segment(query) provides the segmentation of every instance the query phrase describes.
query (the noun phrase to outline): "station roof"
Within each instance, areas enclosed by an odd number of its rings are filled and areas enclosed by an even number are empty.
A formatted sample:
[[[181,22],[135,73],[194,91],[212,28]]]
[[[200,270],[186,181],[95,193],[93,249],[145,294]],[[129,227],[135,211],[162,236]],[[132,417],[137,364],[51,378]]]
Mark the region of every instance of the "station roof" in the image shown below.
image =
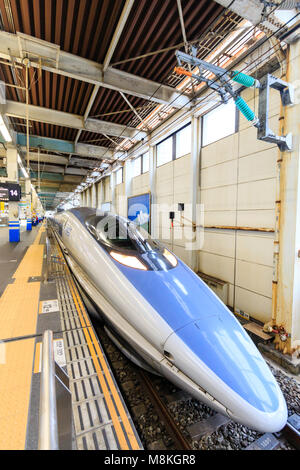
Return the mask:
[[[56,192],[65,193],[74,189],[86,174],[95,161],[110,161],[126,137],[130,145],[146,135],[149,127],[153,128],[161,122],[158,118],[148,121],[148,129],[143,121],[161,104],[165,105],[167,111],[164,115],[189,104],[192,90],[187,87],[180,91],[176,88],[182,80],[172,72],[176,64],[175,49],[184,49],[182,25],[177,2],[173,0],[88,0],[0,0],[0,79],[6,83],[6,113],[17,136],[21,151],[25,157],[24,138],[26,131],[26,95],[24,89],[26,77],[25,57],[30,59],[29,78],[29,98],[30,164],[33,178],[36,177],[38,146],[40,150],[40,162],[48,167],[42,176],[42,189],[52,183],[53,195],[47,198],[47,208],[57,205]],[[205,59],[233,31],[237,29],[242,20],[238,15],[211,0],[180,0],[187,43],[198,46],[198,56]],[[72,144],[70,153],[62,150],[68,147],[66,143]],[[74,171],[79,169],[83,170],[81,174],[74,175]],[[54,143],[48,146],[50,138]],[[53,173],[51,182],[49,175]]]

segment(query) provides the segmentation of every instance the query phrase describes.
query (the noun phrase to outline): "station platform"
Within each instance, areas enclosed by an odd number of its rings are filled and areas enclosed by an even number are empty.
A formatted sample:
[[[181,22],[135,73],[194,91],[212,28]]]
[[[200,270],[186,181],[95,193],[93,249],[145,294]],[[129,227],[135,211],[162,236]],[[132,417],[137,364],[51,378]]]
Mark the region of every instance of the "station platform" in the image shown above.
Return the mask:
[[[74,280],[54,236],[47,238],[45,224],[32,228],[32,232],[21,233],[21,242],[15,244],[9,243],[5,228],[0,228],[0,258],[1,262],[0,283],[0,450],[38,449],[39,436],[40,392],[42,361],[42,338],[45,331],[50,329],[53,333],[54,356],[56,362],[67,375],[71,399],[72,423],[72,449],[135,450],[143,448],[127,408],[95,332]],[[58,416],[58,420],[63,421],[64,416]]]

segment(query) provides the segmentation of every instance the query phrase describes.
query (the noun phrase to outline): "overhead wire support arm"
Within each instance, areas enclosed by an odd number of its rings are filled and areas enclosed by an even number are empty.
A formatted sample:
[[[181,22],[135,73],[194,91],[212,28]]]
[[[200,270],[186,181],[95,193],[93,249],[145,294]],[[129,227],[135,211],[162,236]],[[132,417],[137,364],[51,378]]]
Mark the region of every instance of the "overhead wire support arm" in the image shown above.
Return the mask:
[[[258,139],[277,144],[280,149],[284,151],[290,151],[292,148],[292,135],[280,136],[274,134],[268,125],[269,117],[269,99],[270,89],[272,88],[280,92],[281,99],[283,107],[294,103],[294,94],[292,85],[268,74],[259,81],[252,77],[237,70],[230,71],[200,59],[196,57],[197,49],[192,46],[192,56],[181,51],[177,50],[175,54],[178,62],[178,67],[175,67],[175,72],[179,74],[194,78],[200,83],[204,82],[210,88],[214,90],[220,95],[222,103],[226,104],[231,97],[234,101],[238,109],[251,124],[258,129]],[[246,102],[232,86],[231,80],[247,87],[259,88],[259,110],[258,117]],[[182,64],[188,64],[189,67],[198,68],[199,74],[193,73],[189,70],[183,69]],[[213,79],[207,78],[212,74],[216,77]]]
[[[181,68],[183,62],[192,66],[197,67],[199,71],[199,75],[193,74],[192,75],[199,83],[204,82],[206,83],[208,87],[214,90],[220,95],[222,103],[226,104],[230,98],[233,98],[237,107],[251,124],[258,128],[259,124],[259,120],[243,99],[233,88],[230,82],[231,79],[243,84],[245,86],[259,86],[255,79],[244,74],[241,74],[237,71],[233,72],[234,75],[226,70],[216,65],[197,58],[196,55],[197,50],[194,46],[192,49],[192,56],[180,51],[175,52],[179,66],[175,68],[175,72],[189,76],[189,72]],[[207,72],[214,75],[216,79],[211,79],[207,77]]]

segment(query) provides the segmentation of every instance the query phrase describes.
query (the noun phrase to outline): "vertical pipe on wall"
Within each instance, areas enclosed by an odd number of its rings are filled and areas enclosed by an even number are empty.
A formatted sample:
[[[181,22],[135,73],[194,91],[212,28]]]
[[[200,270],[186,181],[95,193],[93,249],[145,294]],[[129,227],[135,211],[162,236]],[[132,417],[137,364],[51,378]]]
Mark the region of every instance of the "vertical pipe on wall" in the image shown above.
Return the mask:
[[[97,195],[98,193],[97,202],[97,209],[101,209],[102,203],[104,202],[103,185],[103,180],[101,180],[98,184],[98,188]]]
[[[159,239],[158,226],[158,214],[159,214],[157,206],[156,187],[156,146],[149,145],[149,181],[151,197],[151,208],[150,212],[151,216],[151,234],[152,238]]]
[[[111,211],[115,213],[116,212],[115,201],[115,197],[116,179],[116,172],[112,172],[110,176],[110,180],[111,196]]]
[[[95,184],[93,184],[90,189],[91,193],[91,207],[95,208],[97,207],[96,204],[96,188]]]
[[[300,263],[299,253],[300,247],[300,130],[299,126],[300,100],[296,93],[295,105],[285,107],[285,132],[291,132],[293,136],[293,147],[291,152],[282,152],[282,159],[280,173],[280,225],[279,236],[280,248],[278,258],[278,279],[276,301],[276,325],[284,329],[284,335],[276,335],[275,341],[277,348],[285,353],[298,355],[300,348]],[[287,70],[287,81],[297,86],[300,79],[300,39],[289,45],[289,50]]]
[[[200,233],[201,228],[199,224],[201,220],[201,211],[199,197],[200,167],[201,143],[201,133],[200,118],[193,116],[191,120],[191,181],[190,188],[191,192],[190,196],[191,206],[191,226],[192,236],[190,246],[188,259],[190,268],[197,272],[198,270],[198,255],[201,244],[199,247],[200,238],[201,234]]]

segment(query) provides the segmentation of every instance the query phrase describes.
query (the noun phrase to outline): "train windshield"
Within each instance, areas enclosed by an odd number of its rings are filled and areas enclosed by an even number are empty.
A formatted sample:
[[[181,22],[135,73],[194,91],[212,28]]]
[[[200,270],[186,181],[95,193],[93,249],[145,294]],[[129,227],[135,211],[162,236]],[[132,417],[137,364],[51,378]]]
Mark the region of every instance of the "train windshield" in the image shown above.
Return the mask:
[[[143,228],[139,228],[132,222],[120,216],[106,215],[104,216],[97,216],[89,218],[86,223],[87,227],[94,237],[101,243],[101,242],[113,248],[124,250],[130,250],[139,251],[140,253],[144,253],[152,251],[161,251],[161,245],[156,241],[151,239],[150,235]]]

